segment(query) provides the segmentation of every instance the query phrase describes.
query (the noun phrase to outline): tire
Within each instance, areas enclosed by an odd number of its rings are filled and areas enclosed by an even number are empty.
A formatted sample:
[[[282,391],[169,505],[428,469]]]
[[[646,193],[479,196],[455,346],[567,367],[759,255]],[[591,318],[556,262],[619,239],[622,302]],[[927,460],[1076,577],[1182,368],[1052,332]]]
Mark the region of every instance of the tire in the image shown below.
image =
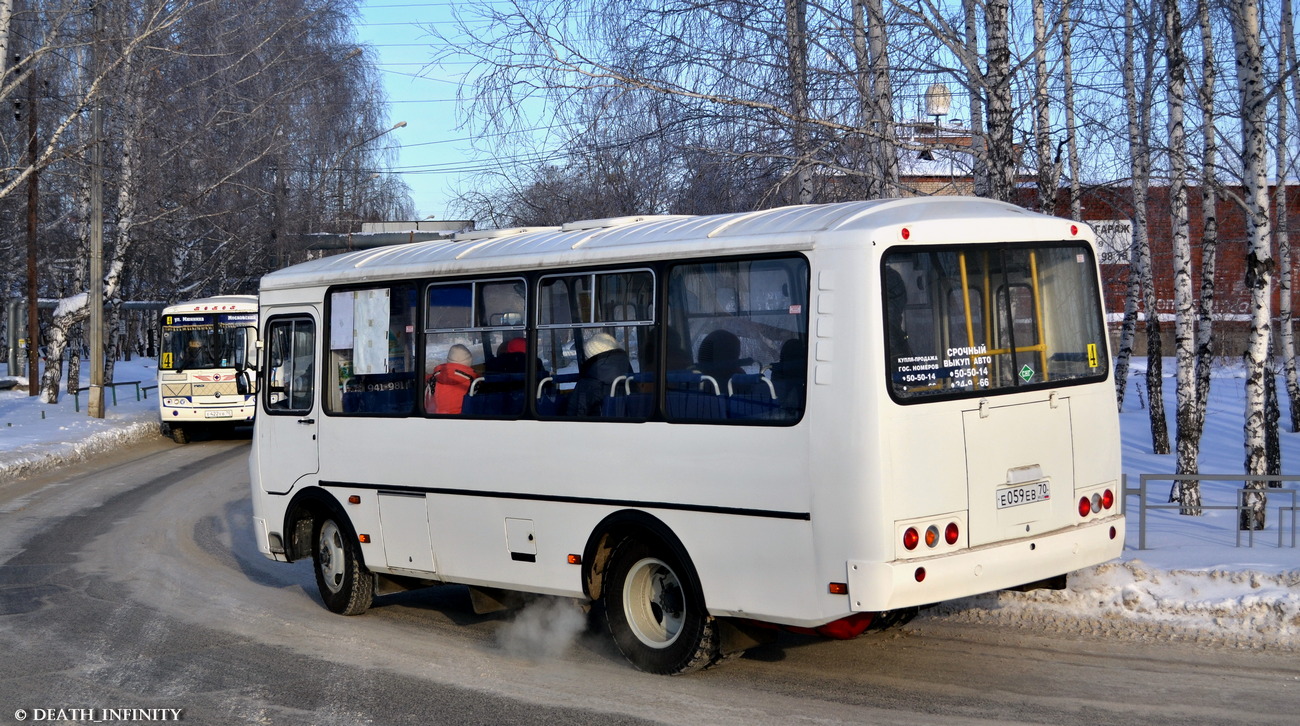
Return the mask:
[[[178,444],[187,444],[190,440],[188,435],[185,429],[178,425],[172,424],[170,427],[170,435],[174,442]]]
[[[313,563],[318,589],[326,607],[333,612],[349,616],[362,614],[369,608],[374,598],[375,586],[374,577],[363,564],[355,537],[350,533],[350,529],[340,525],[332,514],[316,520],[313,536]]]
[[[633,538],[620,543],[611,558],[610,575],[602,596],[609,630],[620,651],[638,669],[651,673],[669,675],[686,673],[707,667],[720,657],[720,641],[715,620],[707,613],[697,579],[692,570],[664,546],[652,547]]]

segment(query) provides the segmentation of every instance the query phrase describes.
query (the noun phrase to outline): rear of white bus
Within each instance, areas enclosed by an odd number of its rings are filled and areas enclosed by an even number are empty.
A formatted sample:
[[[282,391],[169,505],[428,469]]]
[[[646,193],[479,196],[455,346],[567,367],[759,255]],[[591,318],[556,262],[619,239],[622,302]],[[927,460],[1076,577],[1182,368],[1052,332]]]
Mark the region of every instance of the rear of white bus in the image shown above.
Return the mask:
[[[847,587],[853,611],[891,611],[1000,589],[1043,586],[1064,588],[1065,574],[1118,557],[1124,540],[1118,422],[1098,272],[1090,230],[1061,219],[1046,224],[1061,236],[1042,241],[947,244],[940,238],[928,239],[924,225],[900,232],[900,240],[877,257],[885,340],[876,469],[883,484],[874,501],[893,521],[871,548],[882,555],[849,562]]]

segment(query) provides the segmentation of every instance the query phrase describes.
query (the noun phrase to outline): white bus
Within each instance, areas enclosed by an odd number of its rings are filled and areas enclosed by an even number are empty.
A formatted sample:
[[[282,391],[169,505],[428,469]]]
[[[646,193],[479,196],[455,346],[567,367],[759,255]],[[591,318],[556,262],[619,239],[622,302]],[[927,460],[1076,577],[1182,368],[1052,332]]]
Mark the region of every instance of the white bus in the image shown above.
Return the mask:
[[[1063,585],[1065,574],[1118,556],[1123,544],[1118,426],[1093,234],[1086,225],[987,200],[943,197],[786,207],[742,214],[621,218],[542,228],[495,230],[320,259],[269,274],[261,282],[261,397],[250,463],[256,546],[275,561],[312,558],[322,601],[334,613],[359,614],[389,585],[466,584],[480,613],[527,592],[601,602],[613,638],[633,665],[653,673],[686,673],[750,646],[779,626],[846,638],[939,601],[1005,588]]]
[[[163,428],[177,443],[186,444],[194,432],[207,427],[247,424],[254,419],[256,408],[255,395],[237,381],[237,369],[244,369],[247,355],[255,349],[258,307],[257,297],[252,295],[224,295],[180,303],[164,308],[160,317],[158,385],[160,415]]]

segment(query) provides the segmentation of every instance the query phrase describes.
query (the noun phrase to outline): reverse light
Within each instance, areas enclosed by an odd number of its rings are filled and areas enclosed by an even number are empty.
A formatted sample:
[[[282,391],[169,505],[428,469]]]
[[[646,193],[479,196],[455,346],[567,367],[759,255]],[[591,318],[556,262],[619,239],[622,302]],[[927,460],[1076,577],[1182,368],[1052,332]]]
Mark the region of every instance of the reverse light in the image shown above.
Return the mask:
[[[938,528],[934,525],[930,525],[926,530],[925,535],[925,542],[928,547],[933,548],[938,544],[939,536]]]
[[[918,545],[920,538],[918,531],[913,527],[908,527],[903,534],[903,545],[908,550],[914,550]]]
[[[945,542],[949,545],[955,545],[959,538],[959,528],[956,522],[951,522],[946,525],[944,536]]]
[[[1097,513],[1101,511],[1101,495],[1098,493],[1094,493],[1091,498],[1090,505],[1091,510],[1093,513]]]

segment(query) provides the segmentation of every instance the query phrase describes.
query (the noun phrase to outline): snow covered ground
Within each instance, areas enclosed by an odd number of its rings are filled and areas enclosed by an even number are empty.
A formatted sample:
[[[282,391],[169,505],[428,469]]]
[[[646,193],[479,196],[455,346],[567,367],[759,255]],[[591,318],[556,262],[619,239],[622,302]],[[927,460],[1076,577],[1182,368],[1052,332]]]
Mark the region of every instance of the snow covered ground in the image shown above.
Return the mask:
[[[1277,506],[1282,496],[1275,493],[1269,504],[1268,529],[1257,533],[1250,547],[1244,534],[1238,547],[1235,511],[1209,511],[1202,517],[1184,517],[1170,510],[1148,512],[1146,549],[1138,550],[1137,498],[1127,499],[1129,518],[1126,548],[1121,559],[1074,574],[1066,591],[1002,592],[945,603],[922,616],[1010,625],[1026,622],[1057,631],[1125,638],[1196,641],[1236,647],[1300,650],[1300,548],[1291,546],[1291,517],[1286,518],[1283,546],[1279,547]],[[158,434],[156,390],[137,401],[134,386],[119,386],[116,406],[107,390],[105,419],[87,417],[83,392],[79,413],[70,395],[51,407],[26,394],[24,378],[17,388],[0,391],[0,488],[8,481]],[[1230,474],[1243,472],[1242,432],[1244,375],[1240,367],[1224,366],[1216,372],[1202,447],[1201,472]],[[1125,472],[1134,488],[1141,473],[1173,473],[1173,455],[1152,455],[1148,414],[1145,404],[1143,361],[1135,361],[1121,423]],[[150,383],[157,377],[152,359],[117,363],[116,380]],[[1233,505],[1237,483],[1202,482],[1203,498],[1208,505]],[[1300,434],[1282,433],[1284,472],[1300,472]],[[1167,504],[1168,481],[1153,484],[1148,504]],[[1165,379],[1166,409],[1171,417],[1174,409],[1174,381]],[[1163,369],[1171,376],[1174,363],[1167,361]],[[0,362],[0,381],[6,379]]]

